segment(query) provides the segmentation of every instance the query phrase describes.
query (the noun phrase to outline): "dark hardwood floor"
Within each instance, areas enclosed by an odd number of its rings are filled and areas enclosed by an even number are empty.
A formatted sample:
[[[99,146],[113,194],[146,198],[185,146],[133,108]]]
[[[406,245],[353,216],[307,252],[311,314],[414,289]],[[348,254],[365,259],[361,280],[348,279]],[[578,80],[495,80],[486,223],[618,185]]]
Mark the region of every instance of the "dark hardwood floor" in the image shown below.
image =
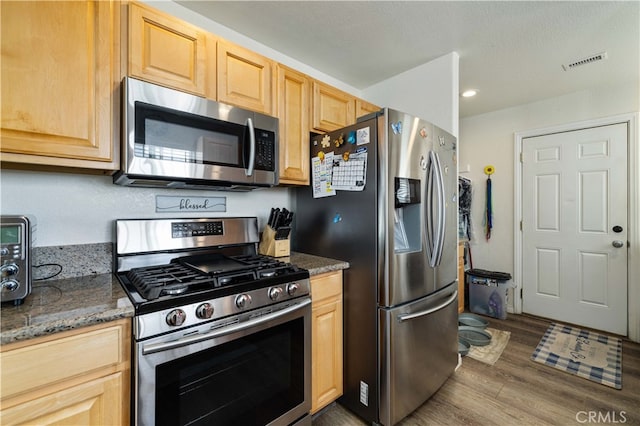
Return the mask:
[[[426,425],[558,425],[605,424],[640,425],[640,345],[623,339],[622,372],[622,390],[618,390],[545,366],[529,359],[551,321],[525,315],[510,315],[507,320],[490,320],[490,327],[512,332],[509,343],[498,361],[492,366],[467,357],[463,358],[462,365],[433,397],[402,421],[399,426]],[[363,421],[338,404],[333,404],[314,416],[313,426],[367,425]]]

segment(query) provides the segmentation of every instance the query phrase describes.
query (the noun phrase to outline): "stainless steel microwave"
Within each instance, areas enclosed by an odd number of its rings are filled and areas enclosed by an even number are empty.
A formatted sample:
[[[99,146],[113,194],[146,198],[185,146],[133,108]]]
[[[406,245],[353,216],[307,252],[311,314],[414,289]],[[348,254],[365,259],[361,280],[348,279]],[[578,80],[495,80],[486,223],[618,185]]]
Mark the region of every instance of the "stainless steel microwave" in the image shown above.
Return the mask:
[[[220,103],[201,97],[127,77],[123,81],[122,159],[121,170],[114,175],[114,183],[129,186],[247,191],[257,188],[278,185],[278,118]]]

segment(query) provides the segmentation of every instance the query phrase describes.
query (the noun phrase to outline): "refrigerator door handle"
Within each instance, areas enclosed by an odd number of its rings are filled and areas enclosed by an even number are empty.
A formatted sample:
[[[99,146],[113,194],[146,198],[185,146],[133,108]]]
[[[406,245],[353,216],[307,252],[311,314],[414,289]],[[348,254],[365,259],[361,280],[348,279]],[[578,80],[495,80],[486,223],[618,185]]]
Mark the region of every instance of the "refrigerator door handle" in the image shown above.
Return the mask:
[[[425,221],[427,240],[427,254],[429,258],[429,264],[432,268],[436,267],[440,264],[443,250],[446,225],[445,218],[445,197],[444,182],[439,155],[433,151],[429,152],[429,162],[425,195],[426,202],[425,215],[426,213]]]
[[[458,294],[457,289],[446,301],[439,305],[433,308],[418,312],[410,314],[398,315],[397,320],[401,322],[413,319],[431,314],[440,310],[444,308],[454,301]]]
[[[444,181],[440,159],[439,155],[437,153],[433,153],[437,192],[437,200],[438,204],[437,211],[437,222],[436,235],[434,245],[434,257],[432,266],[434,267],[439,265],[441,261],[443,252],[446,226],[445,197]]]
[[[434,155],[433,151],[430,151],[429,156],[429,161],[427,171],[427,178],[425,188],[425,193],[424,197],[426,205],[425,206],[425,223],[427,244],[426,246],[429,263],[431,267],[435,267],[435,243],[434,239],[433,206],[433,191],[435,168]]]

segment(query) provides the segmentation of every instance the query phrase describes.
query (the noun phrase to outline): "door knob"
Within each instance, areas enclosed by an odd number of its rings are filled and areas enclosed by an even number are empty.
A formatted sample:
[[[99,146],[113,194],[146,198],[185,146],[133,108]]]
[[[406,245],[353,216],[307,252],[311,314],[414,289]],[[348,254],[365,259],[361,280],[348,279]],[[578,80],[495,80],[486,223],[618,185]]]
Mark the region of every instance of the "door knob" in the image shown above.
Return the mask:
[[[612,243],[613,247],[618,248],[620,248],[624,246],[624,242],[619,240],[614,240]]]

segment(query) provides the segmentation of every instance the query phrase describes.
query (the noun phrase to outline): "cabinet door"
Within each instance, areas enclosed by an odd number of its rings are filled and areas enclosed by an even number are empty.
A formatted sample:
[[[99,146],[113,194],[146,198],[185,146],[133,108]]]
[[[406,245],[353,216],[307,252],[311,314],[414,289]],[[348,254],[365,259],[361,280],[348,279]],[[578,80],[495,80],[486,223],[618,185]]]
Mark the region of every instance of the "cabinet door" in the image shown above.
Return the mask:
[[[67,424],[123,425],[129,424],[131,327],[130,318],[54,334],[0,346],[0,424]]]
[[[277,115],[279,119],[279,180],[281,184],[288,184],[309,185],[309,174],[310,152],[309,146],[310,140],[309,123],[309,100],[310,86],[309,79],[303,74],[280,65],[278,69],[278,81],[277,86],[278,106]]]
[[[3,161],[11,162],[115,170],[118,166],[117,157],[114,153],[114,129],[119,128],[119,33],[119,2],[99,1],[81,1],[51,2],[47,1],[11,2],[2,1],[0,5],[1,25],[1,88],[1,132]]]
[[[343,392],[343,341],[342,282],[342,271],[320,275],[311,278],[312,296],[312,402],[311,413],[316,412],[341,396]]]
[[[313,99],[312,124],[313,130],[320,132],[326,132],[338,129],[351,124],[355,123],[355,98],[348,94],[337,89],[317,81],[313,81]]]
[[[215,69],[211,70],[207,69],[207,42],[216,43],[214,38],[207,40],[205,32],[191,25],[156,10],[137,4],[129,4],[129,75],[165,86],[192,93],[202,96],[207,96],[206,72],[210,72],[215,76]]]
[[[375,112],[379,111],[381,108],[373,104],[368,102],[361,99],[356,99],[356,119],[362,116]]]
[[[218,43],[217,79],[218,101],[227,103],[270,115],[274,109],[273,104],[273,90],[275,85],[273,81],[274,75],[275,63],[268,59],[258,54],[221,39]]]
[[[126,379],[123,373],[120,372],[55,392],[40,398],[29,401],[0,411],[0,424],[23,424],[56,425],[62,424],[75,425],[116,425],[128,421],[128,413],[124,413],[123,400],[122,396]]]

